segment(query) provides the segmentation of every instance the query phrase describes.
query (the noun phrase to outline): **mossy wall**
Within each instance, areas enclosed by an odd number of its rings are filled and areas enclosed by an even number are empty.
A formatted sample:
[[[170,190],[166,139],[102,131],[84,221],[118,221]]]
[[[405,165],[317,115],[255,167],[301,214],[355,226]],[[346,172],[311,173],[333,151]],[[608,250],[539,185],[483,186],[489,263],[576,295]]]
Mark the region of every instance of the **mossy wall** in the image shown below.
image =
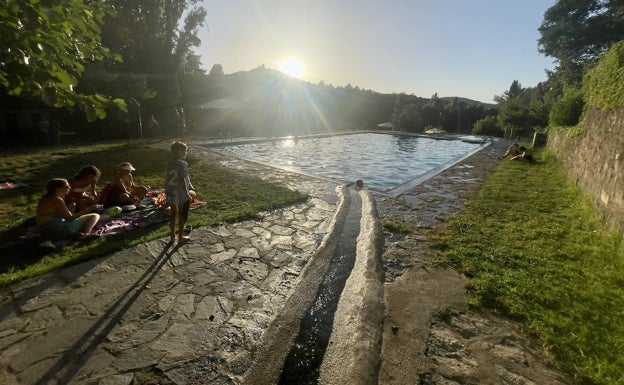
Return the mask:
[[[624,233],[624,108],[614,108],[606,110],[590,109],[586,115],[583,129],[577,137],[568,137],[566,129],[551,129],[548,135],[548,147],[553,151],[563,164],[569,175],[585,193],[589,195],[608,226]]]

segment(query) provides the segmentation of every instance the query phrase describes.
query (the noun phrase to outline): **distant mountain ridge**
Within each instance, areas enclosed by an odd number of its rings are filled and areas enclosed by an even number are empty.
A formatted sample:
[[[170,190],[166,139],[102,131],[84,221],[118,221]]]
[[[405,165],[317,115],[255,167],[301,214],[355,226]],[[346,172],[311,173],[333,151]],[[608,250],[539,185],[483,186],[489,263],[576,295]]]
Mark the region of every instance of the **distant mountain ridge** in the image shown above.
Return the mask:
[[[446,124],[444,129],[450,132],[470,132],[474,121],[483,118],[494,105],[481,102],[458,96],[461,118],[455,108],[444,108],[455,98],[451,97],[438,98],[440,103],[431,103],[433,99],[400,93],[385,94],[350,86],[338,87],[321,83],[315,84],[292,77],[276,70],[260,67],[252,70],[220,75],[209,75],[197,80],[191,87],[198,91],[193,100],[187,100],[186,105],[195,106],[198,110],[192,118],[201,129],[219,133],[226,131],[242,136],[274,136],[372,129],[377,129],[378,124],[391,121],[395,113],[406,106],[415,105],[417,110],[423,113],[419,124],[401,127],[414,132],[422,132],[426,126]]]

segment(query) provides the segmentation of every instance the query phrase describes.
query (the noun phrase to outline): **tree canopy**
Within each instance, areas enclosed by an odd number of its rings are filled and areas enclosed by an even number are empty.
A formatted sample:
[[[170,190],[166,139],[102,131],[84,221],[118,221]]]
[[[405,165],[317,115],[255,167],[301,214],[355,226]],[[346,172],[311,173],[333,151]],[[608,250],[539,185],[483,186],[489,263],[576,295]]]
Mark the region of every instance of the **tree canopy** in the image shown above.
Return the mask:
[[[125,109],[125,101],[118,99],[113,100],[98,93],[89,95],[76,92],[78,80],[89,63],[107,60],[120,60],[119,55],[114,55],[101,43],[101,28],[106,11],[105,3],[80,0],[49,0],[44,4],[36,0],[29,1],[0,1],[0,17],[3,21],[0,25],[0,83],[9,95],[24,97],[40,97],[42,101],[49,105],[59,107],[77,108],[85,111],[89,120],[106,117],[106,107],[114,105]]]
[[[545,12],[543,21],[539,29],[541,36],[539,40],[539,51],[558,60],[564,67],[572,65],[583,65],[596,59],[598,55],[604,52],[614,43],[624,39],[624,6],[621,0],[558,0],[555,5],[551,7]]]

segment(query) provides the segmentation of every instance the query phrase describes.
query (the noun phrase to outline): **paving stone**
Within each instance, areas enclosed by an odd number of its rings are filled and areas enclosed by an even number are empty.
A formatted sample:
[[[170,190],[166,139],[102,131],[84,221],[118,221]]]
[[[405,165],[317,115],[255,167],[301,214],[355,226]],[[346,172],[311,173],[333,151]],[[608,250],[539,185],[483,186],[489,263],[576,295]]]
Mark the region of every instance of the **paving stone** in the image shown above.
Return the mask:
[[[252,231],[256,236],[262,236],[268,231],[266,228],[259,226],[253,226]]]
[[[242,228],[235,228],[234,230],[234,234],[240,237],[249,238],[256,237],[257,235],[252,231],[248,229]]]
[[[223,237],[227,237],[232,236],[232,232],[229,230],[228,230],[226,226],[219,226],[215,228],[211,228],[211,232],[216,235]]]
[[[294,260],[293,254],[286,250],[276,250],[271,253],[270,263],[273,267],[280,268],[290,263]]]
[[[245,258],[260,259],[260,255],[258,251],[255,247],[243,247],[241,248],[240,248],[236,255],[237,258]]]
[[[85,337],[90,338],[92,335],[92,328],[98,319],[90,318],[79,318],[66,322],[60,322],[47,329],[46,335],[39,335],[29,339],[25,348],[19,351],[12,359],[10,364],[11,370],[21,374],[26,371],[30,371],[32,367],[44,360],[51,358],[58,359],[58,357],[68,352],[69,348],[73,346],[78,341],[83,341],[86,343]]]
[[[509,385],[539,385],[531,380],[517,373],[515,373],[504,367],[500,365],[495,365],[496,374],[500,377],[504,384]]]
[[[237,249],[231,249],[218,253],[212,254],[209,258],[209,264],[214,265],[212,264],[216,264],[227,261],[235,257],[237,253]]]
[[[232,309],[231,302],[226,299],[219,300],[218,297],[208,296],[204,298],[197,304],[194,318],[198,320],[208,321],[213,323],[216,325],[224,322],[227,320]]]
[[[257,249],[258,254],[262,257],[273,251],[273,249],[270,244],[266,239],[259,237],[251,240],[251,243],[253,247]]]
[[[179,363],[175,365],[159,365],[159,369],[161,369],[169,379],[179,385],[196,384],[209,384],[220,377],[219,370],[223,364],[223,360],[219,357],[208,355],[204,355],[196,359],[187,362]]]
[[[86,306],[79,304],[71,304],[67,306],[62,308],[61,308],[64,318],[69,319],[92,316],[94,314],[90,314]],[[64,304],[61,306],[65,306]]]
[[[223,278],[217,274],[211,269],[208,269],[205,271],[198,272],[188,276],[188,281],[197,286],[203,286],[220,280]]]
[[[28,332],[36,331],[45,329],[62,321],[64,318],[63,312],[59,308],[58,306],[49,306],[35,312],[35,314],[31,317],[29,322],[24,329],[27,333]]]
[[[242,263],[239,263],[238,268],[239,272],[244,279],[248,281],[255,286],[260,286],[263,280],[267,277],[268,273],[268,267],[264,263],[258,262],[254,262],[243,260]]]
[[[59,297],[65,291],[65,281],[53,275],[47,275],[45,278],[36,279],[28,283],[21,283],[11,288],[15,302],[22,312],[28,312],[40,309],[56,303]]]
[[[106,317],[113,317],[118,323],[123,324],[133,322],[133,320],[146,318],[147,313],[149,317],[154,313],[148,309],[153,308],[160,298],[156,296],[149,290],[140,290],[119,298],[118,304],[114,308],[110,308],[106,313]]]
[[[112,365],[117,371],[122,373],[156,366],[167,353],[161,350],[155,350],[151,348],[140,348],[138,349],[133,349],[122,352],[119,356],[117,356]]]
[[[280,235],[272,237],[271,242],[271,246],[280,250],[291,250],[293,246],[293,241],[291,237],[289,236],[278,236]]]
[[[252,244],[250,238],[238,236],[231,236],[233,237],[228,237],[224,239],[224,244],[226,249],[239,249],[243,247],[248,247]]]
[[[8,303],[0,305],[0,338],[12,334],[26,326],[30,321],[27,317],[21,317],[17,316],[11,302],[6,302]]]
[[[2,337],[0,337],[0,367],[7,365],[12,359],[12,357],[25,347],[28,343],[28,339],[31,338],[31,334],[25,333],[16,332]]]
[[[271,232],[277,235],[282,236],[286,236],[290,235],[294,233],[294,229],[278,225],[274,225],[269,228]]]
[[[49,368],[53,366],[57,360],[54,358],[46,358],[37,361],[28,366],[27,370],[21,371],[17,371],[17,375],[18,383],[23,384],[33,384],[52,385],[58,383],[53,380],[46,381],[42,381],[43,378],[53,375],[55,373],[50,373]]]
[[[225,249],[225,247],[223,243],[222,242],[218,242],[210,245],[206,249],[209,254],[213,254],[223,252]]]
[[[122,374],[117,374],[109,377],[103,378],[98,381],[98,385],[130,385],[134,378],[134,374],[130,373],[126,373]]]
[[[102,349],[98,349],[97,351],[85,358],[85,362],[81,363],[78,371],[67,384],[76,384],[95,383],[101,379],[112,376],[117,371],[111,366],[115,359],[115,357]]]

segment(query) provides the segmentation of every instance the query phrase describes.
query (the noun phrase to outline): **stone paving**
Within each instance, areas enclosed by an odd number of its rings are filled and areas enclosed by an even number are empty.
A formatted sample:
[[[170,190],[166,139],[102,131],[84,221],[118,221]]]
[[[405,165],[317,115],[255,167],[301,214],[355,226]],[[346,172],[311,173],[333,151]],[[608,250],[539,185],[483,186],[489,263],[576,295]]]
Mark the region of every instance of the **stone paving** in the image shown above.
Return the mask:
[[[0,295],[0,384],[100,384],[105,385],[141,383],[141,376],[159,384],[217,383],[225,383],[245,370],[244,358],[258,342],[269,322],[282,307],[294,288],[303,269],[328,231],[335,205],[313,197],[308,203],[265,214],[263,220],[194,230],[191,243],[175,248],[162,239],[5,288]]]

